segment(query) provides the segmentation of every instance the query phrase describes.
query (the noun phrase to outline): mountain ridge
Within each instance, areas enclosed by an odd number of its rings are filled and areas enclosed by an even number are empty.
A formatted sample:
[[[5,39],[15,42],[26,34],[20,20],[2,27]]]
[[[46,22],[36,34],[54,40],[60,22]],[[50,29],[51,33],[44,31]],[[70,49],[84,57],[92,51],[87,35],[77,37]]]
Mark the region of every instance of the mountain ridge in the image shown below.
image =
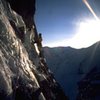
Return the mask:
[[[69,47],[67,48],[68,47],[59,48],[61,47],[51,48],[44,48],[45,55],[47,62],[47,64],[51,70],[54,74],[55,77],[63,88],[63,89],[70,98],[70,100],[75,100],[76,96],[78,92],[78,87],[77,83],[84,77],[85,77],[85,75],[91,71],[91,69],[95,67],[96,66],[97,66],[99,70],[100,68],[100,52],[99,54],[100,48],[100,41],[99,41],[87,48],[78,49],[74,49]],[[73,94],[73,98],[72,96]]]

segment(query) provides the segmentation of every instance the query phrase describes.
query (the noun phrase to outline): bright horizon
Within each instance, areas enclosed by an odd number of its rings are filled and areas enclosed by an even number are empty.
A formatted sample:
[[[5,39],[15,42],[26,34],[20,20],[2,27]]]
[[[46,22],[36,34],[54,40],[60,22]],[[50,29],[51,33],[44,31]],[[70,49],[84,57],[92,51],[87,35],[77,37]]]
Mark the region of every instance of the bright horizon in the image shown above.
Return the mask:
[[[100,27],[100,22],[98,19],[99,16],[100,18],[100,0],[63,0],[47,0],[41,1],[43,0],[37,0],[36,17],[35,15],[36,24],[38,32],[38,33],[42,33],[43,41],[43,46],[55,47],[60,46],[70,46],[74,48],[83,48],[88,47],[100,40],[100,30],[99,25]]]
[[[55,47],[64,46],[68,46],[79,49],[80,48],[84,48],[88,47],[97,42],[100,41],[100,20],[88,19],[85,20],[76,24],[78,25],[77,30],[77,31],[73,37],[69,39],[66,39],[61,41],[53,42],[49,44],[44,44],[44,46]]]

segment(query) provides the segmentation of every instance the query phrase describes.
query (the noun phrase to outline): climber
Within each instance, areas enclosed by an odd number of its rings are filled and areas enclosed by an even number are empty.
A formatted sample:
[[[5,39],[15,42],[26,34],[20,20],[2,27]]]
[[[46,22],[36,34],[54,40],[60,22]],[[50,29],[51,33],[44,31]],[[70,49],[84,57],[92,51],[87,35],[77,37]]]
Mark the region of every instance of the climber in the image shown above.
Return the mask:
[[[39,52],[39,56],[42,57],[43,57],[42,44],[42,34],[40,33],[39,32],[37,44]]]
[[[40,57],[43,57],[42,44],[42,34],[40,33],[38,34],[36,34],[38,35],[33,38],[31,44],[33,48],[35,46],[37,52]]]
[[[38,38],[38,44],[37,42],[38,46],[39,51],[41,51],[42,45],[42,35],[43,34],[39,33]]]

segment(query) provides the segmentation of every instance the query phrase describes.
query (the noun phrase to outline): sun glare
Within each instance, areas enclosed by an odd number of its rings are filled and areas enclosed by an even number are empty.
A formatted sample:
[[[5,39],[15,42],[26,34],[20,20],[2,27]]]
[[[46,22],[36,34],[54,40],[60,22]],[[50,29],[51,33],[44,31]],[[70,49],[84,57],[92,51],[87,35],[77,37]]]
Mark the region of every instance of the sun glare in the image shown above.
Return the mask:
[[[82,22],[77,23],[79,24],[78,25],[77,31],[73,37],[69,39],[65,40],[67,39],[61,41],[57,41],[49,44],[47,45],[51,47],[64,46],[71,46],[71,47],[79,49],[79,48],[83,48],[88,47],[92,45],[98,41],[100,41],[100,20],[86,20]]]
[[[76,48],[80,48],[87,47],[100,40],[100,20],[87,20],[83,22],[81,22],[79,23],[79,27],[78,31],[74,37],[70,40],[68,41],[69,45]]]

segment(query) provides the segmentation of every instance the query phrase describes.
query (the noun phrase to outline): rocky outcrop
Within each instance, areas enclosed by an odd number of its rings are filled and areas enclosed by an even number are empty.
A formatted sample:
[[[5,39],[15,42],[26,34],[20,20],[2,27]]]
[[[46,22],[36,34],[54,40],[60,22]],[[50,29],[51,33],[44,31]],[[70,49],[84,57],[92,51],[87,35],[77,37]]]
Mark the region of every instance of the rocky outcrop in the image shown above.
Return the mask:
[[[39,37],[33,19],[35,11],[35,1],[33,0],[0,0],[0,80],[1,78],[0,85],[0,100],[62,100],[67,100],[67,98],[59,85],[56,81],[51,72],[48,68],[46,64],[45,57],[44,59],[42,48],[42,41]]]

